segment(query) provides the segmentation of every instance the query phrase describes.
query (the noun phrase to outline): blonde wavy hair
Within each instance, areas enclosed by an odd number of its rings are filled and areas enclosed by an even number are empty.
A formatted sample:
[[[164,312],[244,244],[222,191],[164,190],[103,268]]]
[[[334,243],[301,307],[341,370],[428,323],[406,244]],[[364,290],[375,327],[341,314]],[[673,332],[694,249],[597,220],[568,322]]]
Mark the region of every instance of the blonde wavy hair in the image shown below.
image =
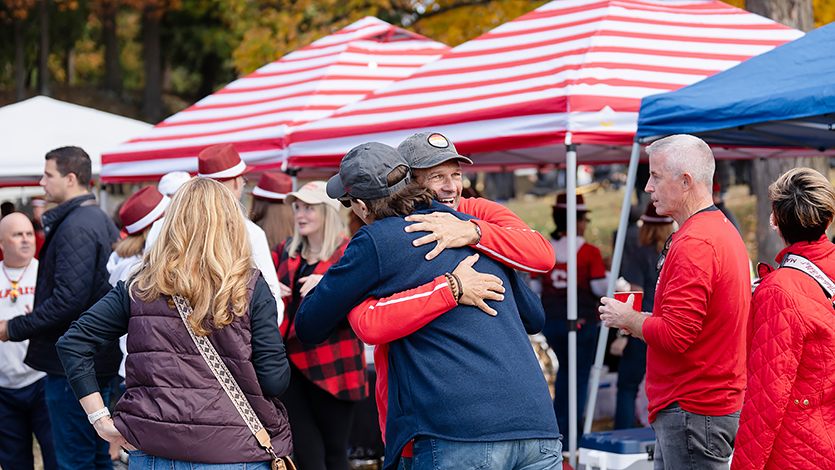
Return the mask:
[[[160,236],[151,248],[144,253],[141,271],[130,281],[129,290],[132,300],[135,295],[144,302],[154,301],[161,295],[168,296],[179,294],[185,297],[193,308],[189,321],[196,334],[203,336],[208,335],[212,329],[220,329],[244,314],[248,306],[246,300],[247,286],[252,276],[252,262],[251,245],[245,223],[243,208],[228,188],[214,180],[195,176],[183,185],[175,194],[167,210]],[[174,305],[169,299],[169,307]]]
[[[329,259],[342,243],[346,227],[344,222],[336,210],[325,203],[311,205],[318,213],[322,222],[321,229],[323,232],[323,243],[320,251],[316,257],[320,261],[324,261]],[[300,251],[303,258],[310,259],[312,255],[307,237],[299,233],[298,224],[294,224],[294,231],[292,239],[287,249],[289,256],[295,258]]]

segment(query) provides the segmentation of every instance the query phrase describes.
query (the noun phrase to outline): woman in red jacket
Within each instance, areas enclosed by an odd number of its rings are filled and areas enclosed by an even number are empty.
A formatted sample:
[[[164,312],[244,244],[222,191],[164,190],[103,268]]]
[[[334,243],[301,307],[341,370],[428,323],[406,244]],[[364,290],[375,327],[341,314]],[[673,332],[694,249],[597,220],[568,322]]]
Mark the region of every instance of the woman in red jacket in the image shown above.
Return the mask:
[[[289,387],[281,398],[287,408],[295,447],[294,456],[299,470],[349,470],[347,455],[348,437],[355,403],[368,396],[367,369],[363,345],[345,319],[329,339],[318,345],[302,344],[296,336],[294,321],[299,305],[331,265],[336,264],[349,241],[343,234],[345,226],[338,213],[340,202],[327,197],[325,181],[314,181],[287,195],[284,203],[293,205],[295,216],[294,236],[277,247],[278,263],[277,272],[285,305],[285,319],[280,327],[291,365],[291,379]]]
[[[772,207],[772,226],[782,238],[786,247],[775,260],[783,267],[765,275],[754,293],[748,335],[748,382],[732,464],[732,469],[835,469],[835,308],[822,287],[811,275],[790,266],[815,264],[825,278],[835,278],[835,246],[827,240],[825,231],[835,216],[835,189],[825,177],[812,169],[798,168],[787,172],[768,188]]]

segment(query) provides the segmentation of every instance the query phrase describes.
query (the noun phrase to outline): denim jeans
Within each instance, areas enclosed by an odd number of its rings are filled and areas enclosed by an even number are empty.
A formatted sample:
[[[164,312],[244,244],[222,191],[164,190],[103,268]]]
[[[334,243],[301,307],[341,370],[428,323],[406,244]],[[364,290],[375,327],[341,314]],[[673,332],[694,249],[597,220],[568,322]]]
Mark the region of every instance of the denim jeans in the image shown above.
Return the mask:
[[[401,460],[400,466],[406,470],[562,470],[562,443],[557,439],[535,439],[486,442],[463,442],[423,436],[414,439],[412,462]]]
[[[657,442],[654,457],[655,461],[654,470],[728,470],[739,422],[740,412],[719,416],[705,416],[683,410],[676,402],[658,412],[652,427],[655,432]]]
[[[559,362],[559,367],[556,379],[555,390],[554,407],[560,432],[563,434],[563,442],[568,442],[569,437],[568,416],[568,332],[567,321],[550,318],[546,320],[542,332],[551,348],[555,351]],[[586,323],[577,329],[577,405],[578,433],[582,433],[583,422],[582,418],[585,410],[590,373],[594,358],[598,332],[597,325]]]
[[[145,454],[140,451],[129,451],[129,470],[270,470],[270,462],[239,463],[217,464],[195,463],[166,459]]]
[[[34,466],[33,443],[32,435],[35,435],[41,448],[45,470],[54,470],[58,468],[55,456],[54,443],[50,421],[44,396],[45,377],[36,382],[20,389],[0,389],[0,467],[9,469],[32,470]]]
[[[49,374],[46,379],[45,394],[46,402],[49,412],[55,444],[55,451],[59,469],[64,470],[112,470],[112,463],[109,453],[109,444],[98,436],[95,430],[88,420],[87,416],[73,392],[66,377],[57,376]],[[108,403],[110,395],[109,379],[99,379],[99,387],[104,403]]]
[[[635,403],[640,385],[646,372],[646,365],[647,345],[642,339],[630,337],[624,351],[618,367],[616,413],[615,411],[614,429],[627,429],[635,427],[636,423]]]

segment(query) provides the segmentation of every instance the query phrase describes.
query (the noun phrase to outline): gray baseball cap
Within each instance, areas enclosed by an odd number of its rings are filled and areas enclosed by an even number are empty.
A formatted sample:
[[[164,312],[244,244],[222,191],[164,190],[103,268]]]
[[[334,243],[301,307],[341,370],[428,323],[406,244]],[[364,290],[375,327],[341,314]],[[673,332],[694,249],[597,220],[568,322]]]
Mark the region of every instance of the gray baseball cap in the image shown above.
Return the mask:
[[[421,132],[413,135],[406,139],[399,145],[397,149],[403,156],[409,164],[410,168],[423,169],[430,168],[453,159],[461,161],[470,164],[474,163],[469,158],[459,155],[454,145],[451,141],[441,134],[436,132]]]
[[[395,149],[385,144],[377,142],[369,142],[355,147],[349,151],[341,161],[339,174],[332,177],[327,184],[327,193],[329,197],[343,201],[349,198],[371,200],[383,198],[394,193],[404,187],[410,180],[408,173],[403,179],[391,186],[388,185],[386,180],[389,173],[399,166],[409,166],[402,155]]]

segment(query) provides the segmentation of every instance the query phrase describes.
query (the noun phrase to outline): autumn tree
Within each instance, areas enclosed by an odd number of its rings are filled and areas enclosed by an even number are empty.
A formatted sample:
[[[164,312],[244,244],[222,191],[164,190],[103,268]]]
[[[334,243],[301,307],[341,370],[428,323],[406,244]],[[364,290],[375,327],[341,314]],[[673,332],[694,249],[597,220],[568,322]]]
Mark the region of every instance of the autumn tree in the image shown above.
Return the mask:
[[[122,90],[122,71],[119,56],[119,47],[116,26],[116,16],[119,4],[118,0],[96,0],[94,7],[94,11],[101,20],[102,28],[102,41],[104,45],[104,73],[103,88],[117,94],[121,94]]]
[[[542,0],[536,1],[506,0],[439,0],[418,2],[411,0],[270,0],[259,2],[251,2],[247,0],[229,0],[224,18],[240,36],[242,40],[231,56],[239,73],[246,74],[256,69],[366,16],[374,16],[393,24],[406,27],[437,41],[454,46],[473,38],[505,22],[513,19],[547,2]]]
[[[24,23],[35,4],[35,0],[3,0],[3,4],[9,14],[11,22],[14,24],[14,70],[15,96],[17,101],[25,100],[25,87],[26,77],[24,35]]]

